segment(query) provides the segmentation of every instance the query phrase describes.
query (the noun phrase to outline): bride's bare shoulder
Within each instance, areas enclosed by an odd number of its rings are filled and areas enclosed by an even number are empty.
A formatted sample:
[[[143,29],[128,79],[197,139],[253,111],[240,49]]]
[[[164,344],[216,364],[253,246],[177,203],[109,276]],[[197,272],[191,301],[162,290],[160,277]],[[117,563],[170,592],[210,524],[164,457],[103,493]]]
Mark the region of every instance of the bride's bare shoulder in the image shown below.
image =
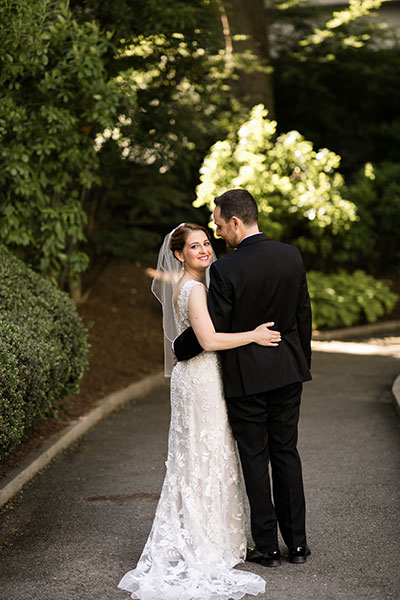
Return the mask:
[[[176,307],[178,300],[178,299],[184,287],[187,287],[189,283],[190,290],[191,289],[195,287],[205,288],[204,284],[196,280],[192,279],[184,279],[186,280],[181,279],[177,284],[173,293],[173,301]]]

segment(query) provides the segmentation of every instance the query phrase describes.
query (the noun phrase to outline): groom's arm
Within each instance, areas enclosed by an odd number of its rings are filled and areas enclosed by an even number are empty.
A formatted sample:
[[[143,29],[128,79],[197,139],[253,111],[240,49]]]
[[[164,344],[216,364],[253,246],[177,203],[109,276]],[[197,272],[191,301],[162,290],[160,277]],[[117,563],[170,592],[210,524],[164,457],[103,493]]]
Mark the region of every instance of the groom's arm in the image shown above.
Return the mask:
[[[188,360],[200,354],[203,350],[197,339],[191,326],[184,331],[173,341],[172,348],[175,355],[178,361]]]

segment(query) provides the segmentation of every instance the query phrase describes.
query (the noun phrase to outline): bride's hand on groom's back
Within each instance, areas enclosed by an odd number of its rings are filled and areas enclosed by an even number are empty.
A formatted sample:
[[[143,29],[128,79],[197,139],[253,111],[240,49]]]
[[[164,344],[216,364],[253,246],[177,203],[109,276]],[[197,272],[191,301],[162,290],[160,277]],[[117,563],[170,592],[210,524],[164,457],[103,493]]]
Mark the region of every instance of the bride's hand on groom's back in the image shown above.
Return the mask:
[[[274,322],[268,322],[260,325],[254,329],[254,342],[260,345],[265,346],[278,346],[281,339],[281,335],[279,331],[274,331],[268,328],[274,326]]]

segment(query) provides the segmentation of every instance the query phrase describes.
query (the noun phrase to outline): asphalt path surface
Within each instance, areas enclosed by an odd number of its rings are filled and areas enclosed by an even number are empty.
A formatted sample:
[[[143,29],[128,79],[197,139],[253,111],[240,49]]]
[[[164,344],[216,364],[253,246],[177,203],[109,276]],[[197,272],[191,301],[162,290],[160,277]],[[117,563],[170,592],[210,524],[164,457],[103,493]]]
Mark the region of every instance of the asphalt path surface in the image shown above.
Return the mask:
[[[313,553],[305,565],[292,565],[285,560],[280,568],[270,569],[248,563],[239,567],[264,575],[267,581],[267,592],[258,600],[396,600],[400,599],[399,438],[399,421],[393,406],[390,389],[394,379],[400,370],[399,359],[391,355],[357,354],[357,345],[344,354],[344,345],[341,350],[313,353],[313,382],[305,384],[302,406],[299,447],[302,457],[307,504],[309,544]],[[164,474],[169,416],[168,391],[162,390],[126,406],[99,424],[24,488],[1,512],[0,553],[0,600],[125,600],[130,596],[116,587],[121,576],[135,565],[150,529]]]

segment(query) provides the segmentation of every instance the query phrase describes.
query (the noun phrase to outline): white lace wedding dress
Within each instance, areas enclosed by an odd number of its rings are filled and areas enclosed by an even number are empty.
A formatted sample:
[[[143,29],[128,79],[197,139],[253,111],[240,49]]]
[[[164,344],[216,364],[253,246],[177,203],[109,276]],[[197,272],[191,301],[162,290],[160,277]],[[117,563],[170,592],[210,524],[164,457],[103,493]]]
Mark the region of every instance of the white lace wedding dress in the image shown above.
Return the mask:
[[[151,531],[136,568],[124,575],[118,587],[131,592],[131,598],[143,600],[218,600],[239,599],[248,594],[256,595],[265,591],[265,581],[257,575],[231,568],[244,560],[246,552],[246,521],[242,487],[237,456],[227,418],[218,355],[213,352],[204,352],[190,360],[178,363],[171,374],[171,418],[165,480]],[[202,283],[190,280],[182,287],[178,301],[178,323],[181,332],[190,325],[188,304],[191,288]]]

